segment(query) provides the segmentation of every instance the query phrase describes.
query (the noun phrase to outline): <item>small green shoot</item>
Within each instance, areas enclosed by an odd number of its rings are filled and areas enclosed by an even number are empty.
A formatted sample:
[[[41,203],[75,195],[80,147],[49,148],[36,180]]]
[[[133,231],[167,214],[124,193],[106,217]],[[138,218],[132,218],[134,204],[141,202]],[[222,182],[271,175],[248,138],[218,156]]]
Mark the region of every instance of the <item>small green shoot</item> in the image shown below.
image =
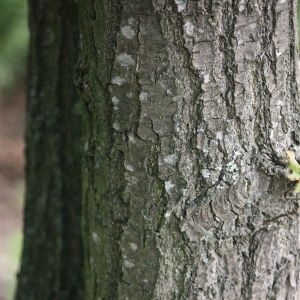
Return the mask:
[[[286,174],[286,177],[291,181],[295,181],[297,182],[296,185],[294,192],[295,193],[300,193],[300,166],[296,160],[295,157],[295,153],[292,151],[288,150],[284,152],[288,160],[288,168],[293,172],[289,174]]]

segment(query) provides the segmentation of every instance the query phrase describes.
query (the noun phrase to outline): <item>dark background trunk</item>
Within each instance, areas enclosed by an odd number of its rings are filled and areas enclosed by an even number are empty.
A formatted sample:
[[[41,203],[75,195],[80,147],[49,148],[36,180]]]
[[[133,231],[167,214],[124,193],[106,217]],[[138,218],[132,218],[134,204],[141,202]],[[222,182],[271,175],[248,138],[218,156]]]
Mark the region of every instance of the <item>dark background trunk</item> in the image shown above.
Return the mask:
[[[83,263],[81,233],[81,169],[80,165],[81,155],[81,105],[73,83],[73,69],[78,56],[79,42],[77,8],[74,1],[41,1],[29,0],[30,47],[29,52],[26,124],[26,175],[25,234],[21,268],[19,274],[16,295],[17,300],[27,300],[82,299],[83,281],[82,267]]]

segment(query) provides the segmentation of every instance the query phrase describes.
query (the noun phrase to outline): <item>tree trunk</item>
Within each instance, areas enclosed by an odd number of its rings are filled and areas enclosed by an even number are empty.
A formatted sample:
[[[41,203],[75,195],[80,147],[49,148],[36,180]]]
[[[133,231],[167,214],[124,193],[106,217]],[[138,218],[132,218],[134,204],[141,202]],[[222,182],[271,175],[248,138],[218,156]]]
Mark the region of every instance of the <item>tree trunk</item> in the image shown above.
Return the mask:
[[[83,138],[84,148],[83,171],[83,205],[86,284],[86,299],[171,299],[299,299],[299,262],[298,201],[288,196],[293,187],[283,175],[285,169],[284,150],[299,149],[299,105],[296,80],[295,0],[208,1],[164,0],[119,0],[83,1],[79,4],[82,40],[81,62],[77,74],[77,82],[85,104]]]
[[[25,236],[21,268],[19,275],[15,300],[45,300],[82,299],[83,279],[82,269],[83,265],[80,218],[81,214],[81,168],[80,164],[81,156],[81,104],[73,83],[73,68],[78,56],[78,21],[77,8],[73,0],[58,1],[50,0],[29,0],[29,6],[30,14],[29,19],[31,36],[29,53],[27,98],[26,133],[26,183],[25,226],[24,232]]]

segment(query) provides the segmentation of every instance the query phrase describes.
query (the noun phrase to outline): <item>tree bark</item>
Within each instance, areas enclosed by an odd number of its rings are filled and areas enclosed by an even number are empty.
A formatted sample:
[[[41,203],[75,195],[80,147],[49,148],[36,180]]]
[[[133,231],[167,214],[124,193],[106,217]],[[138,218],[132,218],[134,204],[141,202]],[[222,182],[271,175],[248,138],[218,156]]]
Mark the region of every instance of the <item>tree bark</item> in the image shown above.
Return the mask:
[[[78,21],[77,7],[73,0],[60,1],[48,0],[41,1],[35,0],[29,0],[30,47],[29,52],[26,124],[26,192],[24,230],[25,238],[15,300],[45,300],[82,299],[83,291],[83,263],[81,229],[81,116],[81,104],[73,83],[73,69],[78,56],[79,46]]]
[[[299,232],[298,201],[287,196],[293,187],[283,175],[285,169],[284,150],[299,149],[299,107],[296,72],[295,0],[201,1],[171,0],[81,1],[79,8],[81,21],[82,47],[81,60],[77,75],[77,82],[85,104],[83,138],[84,147],[83,170],[83,217],[86,281],[86,299],[299,299]]]

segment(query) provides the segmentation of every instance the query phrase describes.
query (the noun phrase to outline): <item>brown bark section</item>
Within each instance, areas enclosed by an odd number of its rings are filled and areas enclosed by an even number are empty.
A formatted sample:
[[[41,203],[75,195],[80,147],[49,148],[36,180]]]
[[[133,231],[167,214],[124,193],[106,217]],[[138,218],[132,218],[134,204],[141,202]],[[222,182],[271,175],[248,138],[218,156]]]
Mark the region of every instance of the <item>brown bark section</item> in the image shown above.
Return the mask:
[[[285,171],[284,150],[299,148],[299,106],[296,79],[295,22],[295,1],[282,0],[216,1],[156,0],[103,1],[80,1],[81,28],[83,40],[78,82],[85,103],[84,124],[83,194],[86,283],[86,299],[299,299],[299,262],[298,201],[288,197],[291,188],[283,175]]]
[[[26,134],[26,189],[24,229],[24,244],[22,258],[15,299],[19,300],[24,299],[29,300],[82,299],[83,289],[83,263],[81,229],[81,169],[80,165],[81,155],[81,104],[73,83],[73,70],[78,56],[79,46],[77,7],[73,1],[42,1],[30,0],[29,5],[30,45],[29,54],[27,91]]]

